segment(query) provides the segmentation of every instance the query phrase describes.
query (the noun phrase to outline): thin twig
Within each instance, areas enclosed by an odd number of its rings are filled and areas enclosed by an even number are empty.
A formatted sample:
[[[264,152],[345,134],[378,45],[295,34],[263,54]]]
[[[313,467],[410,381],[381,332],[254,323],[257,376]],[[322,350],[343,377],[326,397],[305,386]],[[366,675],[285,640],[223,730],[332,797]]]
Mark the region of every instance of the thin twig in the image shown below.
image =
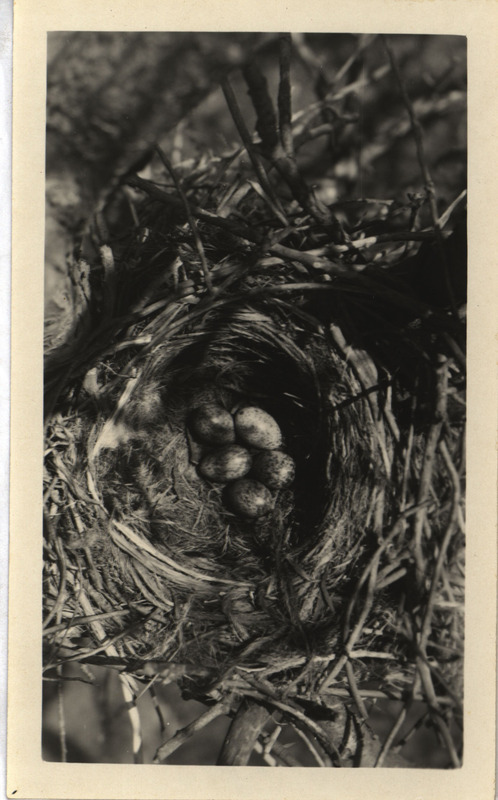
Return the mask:
[[[142,627],[145,623],[151,619],[156,612],[154,608],[147,616],[131,624],[109,639],[104,632],[101,638],[101,644],[87,651],[79,651],[73,656],[69,656],[63,659],[60,663],[67,663],[83,659],[89,659],[102,652],[110,653],[109,648],[121,640],[125,639],[130,633],[138,627]],[[94,616],[95,620],[96,625],[99,615],[94,614],[88,616]],[[51,668],[54,664],[49,664],[46,668]],[[115,649],[113,655],[118,655]]]
[[[203,245],[194,217],[190,209],[190,203],[177,176],[172,164],[166,154],[158,144],[155,149],[161,161],[170,175],[181,198],[194,239],[195,245],[198,252],[205,281],[209,293],[213,292],[212,280]]]
[[[424,148],[424,135],[423,130],[403,81],[395,55],[389,44],[387,37],[383,34],[382,39],[401,93],[403,101],[409,115],[417,151],[417,156],[424,181],[428,194],[430,211],[442,264],[446,288],[453,315],[458,319],[458,314],[452,285],[450,279],[449,268],[440,225],[437,205],[435,185],[430,172]]]
[[[431,489],[436,453],[446,412],[448,377],[448,368],[447,361],[442,358],[437,374],[437,394],[435,414],[436,420],[431,426],[426,439],[421,476],[420,475],[417,501],[421,507],[415,518],[412,547],[416,565],[418,583],[422,583],[424,576],[426,564],[422,546],[423,531],[427,516],[427,509],[423,505],[428,498]]]
[[[402,739],[399,740],[394,748],[392,748],[395,752],[399,752],[417,732],[428,718],[429,716],[429,711],[425,711],[413,724],[407,731],[404,735]]]
[[[346,664],[346,672],[351,693],[352,696],[361,715],[364,721],[368,718],[368,712],[362,697],[359,691],[353,668],[349,660]]]
[[[298,727],[295,727],[295,732],[297,735],[304,743],[316,761],[319,767],[325,767],[334,766],[331,760],[327,755],[327,762],[321,755],[308,735]]]
[[[265,705],[244,699],[237,710],[224,741],[218,760],[218,766],[246,766],[249,762],[254,746],[271,717],[271,713]]]
[[[359,42],[357,47],[344,63],[334,76],[331,82],[331,88],[338,84],[352,67],[362,53],[366,49],[374,42],[378,35],[379,34],[364,34],[359,37]]]
[[[465,188],[460,194],[446,209],[444,213],[439,217],[438,222],[440,229],[443,229],[451,217],[451,216],[456,208],[461,202],[467,198],[467,191]]]
[[[290,34],[282,34],[279,39],[280,79],[278,93],[279,129],[281,142],[283,150],[287,158],[291,159],[295,158],[291,120],[292,115],[291,104],[290,63],[292,45]]]
[[[214,705],[188,725],[182,729],[178,730],[172,738],[162,744],[157,750],[152,763],[158,764],[162,762],[195,734],[201,730],[219,716],[228,714],[231,707],[231,698],[222,701]]]
[[[440,546],[438,555],[431,580],[431,584],[418,644],[421,650],[425,653],[426,643],[430,632],[431,620],[440,579],[441,573],[449,544],[457,528],[457,519],[456,510],[460,497],[460,487],[458,474],[452,462],[445,441],[439,442],[439,449],[442,455],[451,478],[453,485],[453,506],[449,523]]]
[[[255,232],[254,229],[239,223],[238,225],[227,219],[219,215],[196,206],[190,204],[190,210],[195,216],[220,228],[229,232],[240,239],[247,244],[262,242],[262,237]],[[178,209],[183,207],[181,200],[173,194],[165,191],[150,181],[134,175],[126,178],[126,184],[134,188],[137,188],[167,205]]]
[[[395,537],[402,531],[405,520],[411,513],[416,513],[415,509],[409,509],[404,512],[383,539],[370,561],[365,568],[357,583],[352,597],[348,604],[344,625],[344,637],[348,640],[350,648],[355,644],[349,634],[351,615],[359,596],[362,587],[368,578],[371,589],[375,585],[372,581],[372,574],[377,575],[377,571],[380,557],[384,551]]]
[[[252,138],[247,128],[228,78],[225,78],[222,82],[222,89],[231,114],[240,136],[248,154],[260,184],[265,193],[268,204],[279,220],[285,225],[290,224],[280,201],[276,195],[262,163],[253,143]]]
[[[143,750],[141,720],[135,700],[136,695],[135,688],[137,684],[134,678],[125,674],[120,674],[119,680],[129,719],[132,733],[132,750],[135,763],[143,763]],[[99,621],[95,620],[91,625],[97,638],[104,642],[100,649],[104,649],[108,656],[119,656],[118,652],[114,645],[114,641],[126,634],[126,631],[112,640],[106,640],[107,638],[105,630]],[[87,616],[95,616],[92,606],[85,592],[81,588],[79,601],[84,611]]]
[[[404,705],[400,711],[397,718],[384,742],[374,765],[377,769],[383,766],[385,759],[393,745],[394,741],[406,718],[408,713],[408,705]]]
[[[48,515],[44,513],[44,523],[52,535],[56,552],[59,560],[59,585],[57,591],[57,597],[55,602],[50,611],[47,615],[44,621],[44,626],[48,626],[49,622],[57,615],[64,605],[66,598],[67,564],[66,563],[66,553]]]
[[[462,765],[456,750],[451,733],[445,721],[442,716],[437,702],[429,666],[424,659],[417,657],[417,664],[418,671],[429,706],[432,719],[438,728],[440,732],[449,754],[454,767],[458,768]]]
[[[253,58],[243,69],[243,74],[248,86],[248,91],[252,101],[257,117],[256,129],[261,139],[262,148],[268,153],[272,153],[278,142],[277,120],[273,105],[268,89],[268,84],[266,79],[259,67],[257,61]]]
[[[281,761],[284,765],[289,766],[280,756],[278,757],[273,756],[259,740],[254,743],[254,752],[258,753],[263,759],[267,765],[272,767],[276,767],[280,766],[278,762]]]
[[[268,697],[265,693],[251,690],[247,690],[245,693],[247,697],[252,697],[275,707],[299,721],[302,724],[316,737],[327,753],[330,753],[334,759],[335,766],[342,766],[342,760],[336,746],[330,738],[321,727],[303,712],[292,705],[283,702],[272,696]]]
[[[389,751],[392,747],[395,739],[403,724],[408,714],[408,712],[413,702],[413,698],[418,690],[420,683],[420,676],[416,674],[413,681],[409,698],[405,702],[392,726],[387,738],[386,738],[378,755],[374,766],[378,768],[382,767],[385,759]]]

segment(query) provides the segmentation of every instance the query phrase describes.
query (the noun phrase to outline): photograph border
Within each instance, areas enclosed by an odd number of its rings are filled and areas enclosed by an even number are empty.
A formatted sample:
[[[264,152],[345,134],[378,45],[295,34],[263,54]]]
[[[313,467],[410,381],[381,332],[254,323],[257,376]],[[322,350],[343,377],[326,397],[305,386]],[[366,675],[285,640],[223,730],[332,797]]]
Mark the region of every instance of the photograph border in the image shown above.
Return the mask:
[[[17,0],[14,17],[12,312],[10,565],[9,578],[9,634],[7,764],[7,798],[157,798],[241,800],[258,797],[299,798],[305,793],[319,800],[335,794],[342,798],[453,798],[494,797],[496,719],[496,436],[497,402],[496,351],[496,303],[498,285],[494,241],[497,176],[495,171],[498,111],[494,77],[498,72],[498,55],[495,43],[498,26],[498,6],[482,0],[469,4],[467,0],[356,0],[353,7],[313,0],[305,9],[297,2],[275,4],[206,2],[202,8],[189,0],[179,6],[142,1],[137,8],[123,1],[104,8],[95,0],[82,4],[53,0],[39,4]],[[276,30],[294,31],[342,33],[441,33],[467,36],[469,85],[469,156],[468,435],[466,623],[464,764],[460,770],[386,769],[343,770],[335,772],[306,768],[276,771],[255,767],[164,767],[135,765],[61,764],[41,760],[41,563],[43,424],[43,288],[46,68],[46,32],[57,30],[187,31]]]

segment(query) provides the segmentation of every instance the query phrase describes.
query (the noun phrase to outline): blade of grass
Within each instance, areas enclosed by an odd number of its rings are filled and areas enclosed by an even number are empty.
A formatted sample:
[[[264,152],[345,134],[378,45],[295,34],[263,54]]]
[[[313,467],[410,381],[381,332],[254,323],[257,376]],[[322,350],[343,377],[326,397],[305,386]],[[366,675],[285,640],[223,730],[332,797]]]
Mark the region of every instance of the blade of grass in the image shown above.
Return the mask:
[[[231,114],[240,136],[245,147],[254,169],[257,177],[265,194],[268,205],[282,224],[286,225],[290,224],[280,201],[276,195],[260,158],[258,154],[239,108],[235,95],[228,78],[225,78],[222,82],[222,89]]]
[[[213,292],[212,280],[203,245],[195,220],[190,208],[190,204],[181,184],[177,176],[174,168],[166,154],[158,144],[155,149],[159,157],[173,181],[182,201],[192,233],[194,238],[194,242],[200,259],[203,273],[207,288],[209,293]]]

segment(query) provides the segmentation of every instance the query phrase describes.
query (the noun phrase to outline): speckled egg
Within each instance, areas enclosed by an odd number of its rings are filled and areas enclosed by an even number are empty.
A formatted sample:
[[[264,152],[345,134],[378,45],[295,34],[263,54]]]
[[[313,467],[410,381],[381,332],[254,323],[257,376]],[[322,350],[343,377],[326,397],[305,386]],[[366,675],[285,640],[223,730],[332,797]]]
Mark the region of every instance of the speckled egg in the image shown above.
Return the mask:
[[[225,491],[225,501],[230,509],[241,516],[249,518],[256,518],[262,516],[270,511],[274,505],[274,500],[268,488],[258,481],[248,478],[243,478],[230,484]]]
[[[290,455],[278,450],[266,450],[256,455],[254,459],[251,475],[271,489],[280,489],[291,484],[295,476],[295,464]]]
[[[199,465],[199,471],[202,476],[210,481],[223,483],[235,480],[242,477],[248,473],[252,465],[252,458],[249,452],[244,448],[238,445],[229,445],[212,452],[203,457]]]
[[[235,431],[240,440],[250,447],[273,450],[279,448],[282,443],[282,433],[277,423],[273,417],[262,409],[257,407],[245,407],[236,412],[235,417]]]
[[[190,422],[190,428],[194,437],[200,441],[209,444],[216,445],[231,444],[236,440],[233,417],[228,411],[219,404],[212,403],[198,407],[192,414]]]

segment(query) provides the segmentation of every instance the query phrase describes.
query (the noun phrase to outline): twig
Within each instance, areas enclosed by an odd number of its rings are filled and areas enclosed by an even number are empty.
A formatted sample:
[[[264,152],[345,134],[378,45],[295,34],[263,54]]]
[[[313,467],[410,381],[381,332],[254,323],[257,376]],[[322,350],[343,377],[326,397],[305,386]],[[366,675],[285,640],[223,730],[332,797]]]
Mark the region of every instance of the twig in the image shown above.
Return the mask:
[[[271,717],[271,715],[266,706],[244,699],[238,708],[224,741],[218,760],[218,766],[246,766],[257,741]]]
[[[324,108],[328,108],[333,103],[341,100],[351,94],[357,93],[379,81],[387,75],[391,68],[387,64],[383,64],[370,75],[353,82],[335,92],[333,90],[327,94],[325,99],[312,104],[302,111],[297,113],[294,118],[294,136],[299,137],[303,135],[309,120],[322,112]]]
[[[70,622],[63,622],[43,629],[44,636],[46,634],[54,633],[61,630],[69,630],[89,622],[129,615],[130,613],[130,609],[123,609],[114,611],[85,616],[74,617]]]
[[[296,726],[295,732],[298,736],[304,743],[316,761],[319,767],[327,767],[334,765],[328,756],[326,762],[318,751],[314,744],[306,733]]]
[[[440,731],[441,735],[446,746],[454,767],[459,768],[461,763],[455,747],[451,733],[445,721],[442,717],[437,701],[433,685],[429,666],[424,659],[418,656],[417,661],[418,671],[430,709],[431,717]]]
[[[291,40],[290,34],[282,34],[279,40],[279,51],[280,77],[278,93],[279,126],[280,138],[283,150],[287,158],[294,160],[295,157],[294,150],[291,119],[291,93],[290,76]]]
[[[392,747],[395,739],[407,716],[409,706],[405,704],[400,711],[397,718],[390,731],[378,755],[374,766],[378,768],[382,767],[386,757],[389,751]]]
[[[231,114],[240,136],[248,154],[258,179],[266,195],[267,201],[270,207],[282,224],[288,225],[289,223],[281,203],[275,193],[254,145],[240,110],[233,90],[227,77],[222,82],[222,89]]]
[[[414,426],[413,421],[410,421],[404,460],[402,484],[400,495],[400,509],[404,510],[407,503],[407,494],[408,482],[410,474],[410,469],[412,452],[414,441]],[[411,406],[412,415],[414,414],[416,406],[416,396],[414,395],[412,399]]]
[[[449,220],[452,214],[455,209],[467,196],[467,191],[465,188],[460,194],[447,208],[443,214],[439,217],[438,222],[440,229],[443,229]]]
[[[143,757],[141,723],[140,717],[135,700],[136,695],[135,691],[136,681],[126,674],[120,674],[119,679],[130,723],[132,734],[132,750],[135,763],[143,763]],[[107,637],[104,629],[100,622],[96,620],[91,625],[94,629],[97,638],[104,642],[100,649],[104,649],[109,656],[118,656],[118,652],[114,646],[113,642],[117,639],[126,634],[126,631],[112,640],[105,641]],[[94,611],[88,598],[83,589],[81,589],[79,599],[81,605],[87,616],[95,616]]]
[[[350,650],[348,655],[350,659],[362,659],[369,658],[385,660],[396,660],[396,656],[395,656],[388,652],[380,651],[358,650]]]
[[[441,572],[449,544],[457,526],[457,511],[460,498],[460,483],[458,473],[453,463],[445,441],[441,440],[439,444],[439,448],[449,474],[453,487],[453,493],[452,508],[449,522],[439,549],[438,556],[432,577],[430,590],[426,605],[424,617],[418,638],[417,645],[419,652],[416,662],[419,675],[433,719],[439,730],[450,755],[454,767],[459,767],[461,762],[459,758],[449,729],[441,714],[440,706],[433,685],[430,667],[427,660],[426,651],[427,642],[430,630],[436,595],[440,580]]]
[[[263,692],[258,691],[246,690],[245,695],[264,702],[271,705],[296,719],[314,734],[327,753],[331,753],[334,759],[335,766],[342,766],[342,761],[337,747],[321,727],[300,710],[289,704],[285,703],[273,696],[268,696]]]
[[[429,204],[444,275],[446,288],[453,315],[458,318],[455,298],[450,279],[448,263],[439,221],[439,215],[437,206],[435,185],[429,169],[424,147],[424,135],[422,127],[416,114],[411,100],[406,90],[395,55],[388,42],[387,37],[383,34],[382,39],[401,93],[406,108],[409,115],[417,151],[417,155],[424,182],[428,192]]]
[[[407,574],[408,570],[404,567],[399,567],[399,568],[391,572],[383,578],[377,583],[377,592],[385,588],[395,582],[399,580]]]
[[[154,608],[147,616],[134,622],[114,636],[110,638],[107,637],[104,630],[97,621],[99,615],[94,614],[88,616],[93,616],[95,620],[94,624],[98,624],[102,631],[102,636],[98,636],[101,640],[101,644],[87,651],[82,651],[78,652],[73,656],[69,656],[63,659],[61,663],[67,663],[80,660],[83,658],[88,659],[102,652],[110,653],[109,648],[129,635],[136,628],[144,625],[147,621],[151,619],[156,612]],[[114,649],[113,655],[117,655],[117,651]],[[54,665],[48,664],[47,669]]]
[[[66,558],[64,549],[59,538],[55,537],[55,549],[59,559],[60,575],[57,598],[49,613],[44,621],[44,625],[48,627],[48,624],[60,610],[63,606],[66,599],[66,591],[67,571]],[[45,517],[45,523],[52,529],[52,524],[47,515]]]
[[[448,367],[446,359],[441,360],[437,376],[437,396],[435,414],[436,420],[431,426],[426,439],[421,476],[420,477],[417,500],[419,505],[424,503],[428,498],[431,489],[436,450],[440,437],[446,410],[448,375]],[[427,511],[424,505],[415,516],[412,547],[416,565],[418,583],[422,582],[425,570],[425,559],[422,548],[422,537]]]
[[[349,247],[344,245],[336,245],[337,252],[345,252],[352,247],[356,249],[361,249],[378,244],[393,242],[416,241],[432,241],[435,235],[433,231],[409,231],[405,232],[393,232],[355,239],[351,240]]]
[[[278,761],[280,760],[284,765],[289,765],[280,756],[277,758],[271,754],[263,744],[259,740],[254,743],[254,751],[260,755],[268,766],[274,767],[278,767],[279,765]]]
[[[223,217],[196,206],[190,204],[190,210],[195,216],[229,232],[248,244],[255,243],[260,243],[262,239],[254,230],[244,225],[236,225]],[[165,191],[152,182],[134,175],[126,178],[126,184],[134,188],[137,188],[167,205],[178,209],[183,207],[181,200],[173,194]]]
[[[334,76],[331,82],[331,86],[332,88],[340,82],[363,52],[366,49],[374,42],[378,35],[379,34],[364,34],[359,37],[359,42],[357,47],[344,63]]]
[[[276,724],[273,731],[269,733],[263,733],[260,738],[264,741],[265,752],[270,753],[272,749],[276,743],[282,731],[282,727],[280,724]]]
[[[158,764],[162,762],[195,734],[205,727],[216,718],[229,712],[231,707],[231,698],[222,701],[211,707],[199,717],[184,728],[177,731],[173,737],[161,745],[157,750],[152,763]]]
[[[377,573],[380,557],[384,551],[395,537],[402,531],[405,520],[409,513],[416,513],[414,509],[410,509],[401,515],[394,525],[384,538],[377,549],[372,558],[365,568],[357,583],[352,597],[348,604],[344,625],[344,636],[348,643],[350,649],[354,645],[353,637],[349,635],[350,623],[352,613],[362,587],[369,577],[369,591],[373,596],[373,591],[375,584],[372,580],[373,572],[377,577]]]
[[[346,664],[346,672],[351,693],[359,712],[365,721],[368,717],[368,712],[362,697],[359,691],[353,668],[349,660]]]
[[[262,148],[269,153],[273,152],[278,143],[277,121],[271,98],[268,89],[267,81],[260,69],[256,60],[251,60],[243,69],[243,74],[247,84],[250,97],[257,115],[256,129],[261,139]]]
[[[449,544],[455,532],[457,525],[457,516],[456,511],[460,497],[460,487],[458,475],[450,456],[446,443],[442,440],[439,444],[439,448],[453,484],[453,505],[450,520],[441,543],[431,582],[430,590],[419,640],[419,647],[425,653],[426,642],[429,635],[432,615],[438,586],[444,561]]]
[[[429,712],[425,711],[413,724],[404,735],[402,739],[398,740],[396,746],[392,749],[398,752],[404,747],[413,736],[420,728],[423,724],[425,720],[429,717]]]
[[[169,159],[159,145],[156,145],[155,149],[161,161],[170,175],[181,198],[194,239],[195,245],[200,259],[206,285],[209,293],[213,292],[212,282],[208,265],[202,241],[198,231],[194,217],[190,209],[190,204],[181,184]]]
[[[244,697],[252,697],[257,700],[287,713],[294,717],[307,727],[314,736],[316,736],[326,753],[330,754],[336,761],[336,765],[342,766],[340,755],[338,750],[334,743],[320,725],[316,723],[311,719],[299,708],[293,704],[284,702],[280,699],[280,695],[269,681],[256,679],[248,675],[246,681],[248,685],[254,687],[254,692],[250,689],[244,688]]]

